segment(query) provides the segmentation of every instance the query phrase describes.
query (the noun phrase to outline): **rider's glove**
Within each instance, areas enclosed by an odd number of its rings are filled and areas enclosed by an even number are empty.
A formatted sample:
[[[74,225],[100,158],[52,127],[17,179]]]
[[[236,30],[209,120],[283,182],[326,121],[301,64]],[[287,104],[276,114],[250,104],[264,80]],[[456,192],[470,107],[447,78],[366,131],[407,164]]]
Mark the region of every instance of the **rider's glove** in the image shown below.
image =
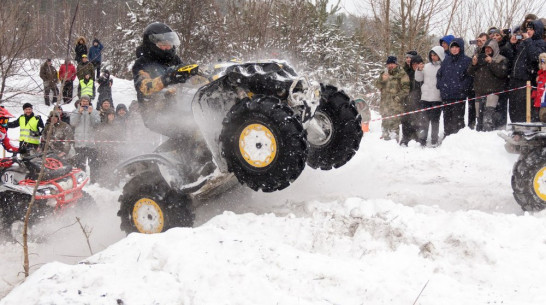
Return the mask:
[[[27,150],[26,146],[22,146],[20,147],[19,148],[18,153],[22,154],[26,154],[28,152],[28,148]]]
[[[181,65],[171,67],[167,68],[166,73],[163,75],[162,80],[165,85],[183,83],[190,77],[190,72],[185,69],[183,69],[186,65],[181,64]]]

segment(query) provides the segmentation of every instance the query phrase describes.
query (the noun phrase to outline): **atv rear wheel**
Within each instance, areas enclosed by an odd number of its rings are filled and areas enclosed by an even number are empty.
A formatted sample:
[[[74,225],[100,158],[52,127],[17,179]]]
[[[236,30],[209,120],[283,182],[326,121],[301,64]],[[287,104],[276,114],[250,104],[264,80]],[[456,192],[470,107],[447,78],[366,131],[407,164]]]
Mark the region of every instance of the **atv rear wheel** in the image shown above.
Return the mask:
[[[512,179],[511,181],[514,197],[524,211],[539,211],[546,208],[546,148],[537,148],[521,155],[518,160],[514,165]]]
[[[152,183],[149,178],[135,177],[124,186],[122,194],[119,199],[120,205],[120,209],[118,215],[121,219],[121,223],[120,228],[127,233],[136,232],[150,234],[163,232],[174,227],[191,227],[193,224],[194,216],[189,207],[191,202],[190,197],[179,195],[170,190],[166,184]]]
[[[296,118],[291,108],[281,103],[279,99],[267,96],[256,96],[251,99],[247,98],[238,102],[232,107],[223,123],[223,129],[220,136],[222,149],[229,171],[234,173],[240,183],[248,185],[252,189],[256,191],[260,189],[265,192],[269,192],[284,189],[301,174],[304,168],[308,149],[302,124]]]
[[[342,166],[350,160],[358,150],[363,133],[361,127],[361,118],[354,104],[346,94],[333,86],[323,86],[322,89],[320,104],[311,120],[307,129],[307,140],[310,146],[307,164],[313,168],[319,168],[323,170],[328,170]]]

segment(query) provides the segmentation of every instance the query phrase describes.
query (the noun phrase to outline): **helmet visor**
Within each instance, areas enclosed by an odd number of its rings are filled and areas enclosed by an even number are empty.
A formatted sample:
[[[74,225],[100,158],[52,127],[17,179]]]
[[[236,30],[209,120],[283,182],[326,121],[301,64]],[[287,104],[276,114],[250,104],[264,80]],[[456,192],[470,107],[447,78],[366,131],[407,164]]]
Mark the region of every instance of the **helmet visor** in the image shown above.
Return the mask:
[[[180,45],[180,41],[177,34],[174,32],[166,32],[168,33],[154,34],[150,34],[149,37],[150,41],[155,44],[159,46],[161,45],[166,46],[170,45],[171,46],[177,47]]]

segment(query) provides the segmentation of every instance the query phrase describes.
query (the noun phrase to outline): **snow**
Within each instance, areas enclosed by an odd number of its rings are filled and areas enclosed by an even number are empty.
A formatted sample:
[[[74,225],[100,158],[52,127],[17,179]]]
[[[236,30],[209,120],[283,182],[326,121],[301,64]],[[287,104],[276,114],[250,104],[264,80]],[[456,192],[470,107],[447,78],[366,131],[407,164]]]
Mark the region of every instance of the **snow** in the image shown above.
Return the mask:
[[[542,263],[546,257],[546,212],[530,214],[522,212],[512,196],[510,182],[512,167],[518,156],[505,152],[503,140],[493,132],[477,132],[467,129],[449,137],[437,148],[421,148],[415,141],[402,148],[394,141],[380,141],[380,121],[374,121],[362,141],[360,150],[347,165],[329,172],[307,168],[289,188],[275,193],[260,193],[241,186],[220,197],[203,203],[196,210],[195,228],[177,228],[155,235],[131,234],[125,238],[116,215],[121,188],[111,191],[93,185],[85,188],[98,203],[98,209],[87,213],[77,210],[49,219],[35,229],[50,232],[47,239],[31,243],[31,276],[22,281],[22,246],[7,242],[0,244],[0,287],[1,305],[14,304],[414,304],[461,304],[546,304],[543,284],[546,280],[546,266]],[[128,105],[132,96],[132,82],[116,79],[114,83],[114,100]],[[75,215],[91,230],[90,243],[95,254],[91,256],[81,229],[74,224]]]

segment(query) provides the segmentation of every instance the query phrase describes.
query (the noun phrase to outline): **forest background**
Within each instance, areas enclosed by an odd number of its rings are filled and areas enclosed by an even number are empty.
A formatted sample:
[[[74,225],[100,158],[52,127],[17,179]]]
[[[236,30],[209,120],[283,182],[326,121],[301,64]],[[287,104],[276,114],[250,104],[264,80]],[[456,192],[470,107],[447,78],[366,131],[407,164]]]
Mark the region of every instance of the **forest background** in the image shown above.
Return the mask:
[[[490,27],[511,28],[521,23],[525,14],[534,13],[540,16],[545,4],[541,1],[499,0],[480,1],[475,0],[337,0],[78,0],[0,0],[0,103],[26,91],[41,91],[41,81],[36,79],[34,88],[10,88],[5,84],[8,77],[25,77],[23,60],[55,58],[59,65],[65,57],[74,58],[74,44],[77,37],[84,36],[89,43],[97,37],[104,46],[102,67],[110,70],[116,77],[131,78],[130,69],[136,57],[135,50],[141,41],[143,29],[151,22],[160,21],[169,25],[178,33],[182,43],[178,52],[185,63],[197,63],[205,67],[216,62],[237,59],[244,61],[273,58],[289,61],[302,75],[339,86],[356,98],[374,99],[373,80],[383,67],[387,55],[401,56],[411,49],[425,56],[444,34],[450,34],[470,40]]]

